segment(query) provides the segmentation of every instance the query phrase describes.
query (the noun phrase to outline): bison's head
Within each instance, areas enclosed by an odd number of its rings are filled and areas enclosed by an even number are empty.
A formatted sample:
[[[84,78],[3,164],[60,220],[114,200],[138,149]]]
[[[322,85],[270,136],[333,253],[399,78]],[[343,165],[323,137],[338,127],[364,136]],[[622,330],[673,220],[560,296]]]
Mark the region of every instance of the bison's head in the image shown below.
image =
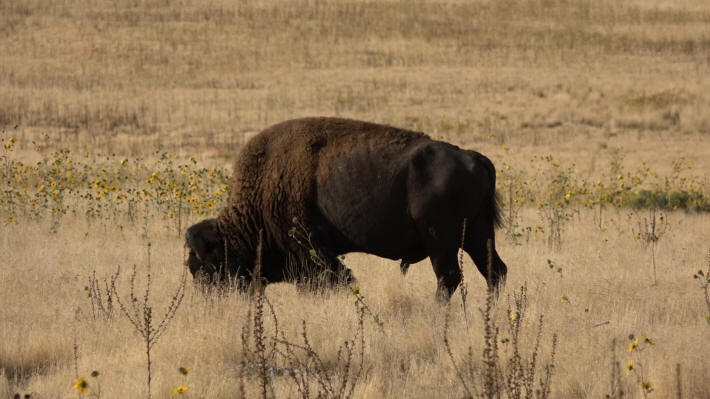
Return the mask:
[[[206,278],[209,280],[218,280],[223,281],[230,277],[235,277],[237,273],[236,259],[233,259],[233,252],[227,244],[223,236],[217,227],[216,219],[207,219],[188,228],[186,234],[186,244],[189,249],[189,255],[186,263],[193,277],[198,278]]]

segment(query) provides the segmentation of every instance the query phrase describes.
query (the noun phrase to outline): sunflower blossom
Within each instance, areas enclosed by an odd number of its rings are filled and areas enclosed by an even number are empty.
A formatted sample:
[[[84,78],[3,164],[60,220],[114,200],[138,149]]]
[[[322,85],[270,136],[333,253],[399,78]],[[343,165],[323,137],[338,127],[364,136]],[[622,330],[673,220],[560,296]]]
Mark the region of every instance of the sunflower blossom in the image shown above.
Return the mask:
[[[74,381],[74,385],[73,386],[81,395],[85,395],[88,391],[88,383],[83,377],[79,377]]]
[[[626,373],[627,375],[630,374],[633,369],[633,360],[629,360],[627,363],[626,368]]]
[[[638,347],[638,339],[636,338],[630,343],[627,349],[627,352],[631,353],[634,349]]]
[[[177,387],[172,390],[172,394],[175,395],[181,394],[185,392],[190,388],[184,384]]]

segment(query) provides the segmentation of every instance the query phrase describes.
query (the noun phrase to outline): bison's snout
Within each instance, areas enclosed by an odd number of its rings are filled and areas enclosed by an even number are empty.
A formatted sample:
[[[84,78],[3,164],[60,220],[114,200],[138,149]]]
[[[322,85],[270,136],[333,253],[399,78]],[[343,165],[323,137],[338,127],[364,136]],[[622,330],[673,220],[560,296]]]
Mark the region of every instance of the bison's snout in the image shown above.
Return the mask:
[[[208,219],[194,225],[187,229],[185,237],[187,245],[189,249],[189,254],[186,263],[193,277],[197,277],[198,274],[202,273],[210,276],[220,272],[224,267],[225,262],[223,241],[216,224],[216,219]]]

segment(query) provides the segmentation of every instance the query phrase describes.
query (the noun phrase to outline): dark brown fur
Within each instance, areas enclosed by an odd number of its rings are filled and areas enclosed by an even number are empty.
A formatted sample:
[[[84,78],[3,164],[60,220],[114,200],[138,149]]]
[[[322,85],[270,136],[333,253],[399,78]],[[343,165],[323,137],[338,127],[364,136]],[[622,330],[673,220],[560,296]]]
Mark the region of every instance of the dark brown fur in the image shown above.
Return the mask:
[[[337,118],[305,118],[284,122],[267,128],[248,142],[235,160],[233,182],[227,207],[216,218],[191,227],[186,235],[192,253],[188,263],[193,274],[201,271],[217,272],[220,267],[204,268],[207,263],[222,262],[227,274],[249,279],[257,249],[259,232],[263,232],[263,278],[272,282],[293,279],[293,270],[287,271],[288,267],[302,268],[310,260],[309,247],[316,248],[325,264],[315,267],[332,272],[333,280],[351,277],[349,271],[337,260],[336,255],[353,251],[362,251],[414,263],[446,247],[446,267],[435,267],[443,297],[451,295],[460,277],[457,270],[450,270],[448,249],[460,243],[463,218],[479,216],[481,228],[471,220],[471,231],[492,237],[492,228],[498,217],[494,197],[495,173],[492,164],[483,155],[431,140],[426,134],[371,123]],[[404,192],[421,183],[425,192],[417,196],[428,200],[446,194],[445,200],[464,200],[466,209],[446,217],[435,216],[437,221],[451,221],[450,225],[426,225],[424,235],[432,234],[431,239],[420,236],[415,220],[411,220],[410,207],[422,207],[414,203],[403,203],[414,194]],[[456,197],[440,187],[431,196],[428,180],[437,181],[439,167],[430,162],[439,162],[443,171],[448,167],[459,175],[469,173],[465,180],[451,182],[471,188],[456,189]],[[294,226],[294,219],[312,236],[308,246],[298,242],[288,233]],[[405,238],[391,244],[377,237],[377,230],[371,228],[379,223],[383,223],[382,229]],[[380,215],[365,210],[375,207],[369,200],[384,202],[383,207],[392,207],[393,211]],[[501,279],[505,277],[505,266],[495,253],[495,268]],[[371,238],[360,240],[357,224],[364,225]],[[365,215],[350,212],[348,202],[364,210]],[[462,163],[471,165],[478,172],[459,171]],[[383,189],[394,189],[392,201],[387,193],[373,192]],[[450,155],[463,161],[451,165],[447,161]],[[420,252],[425,241],[432,250],[427,253]],[[451,234],[458,235],[457,243],[449,243]],[[483,237],[471,235],[470,239],[480,241]],[[440,176],[451,180],[452,173]]]

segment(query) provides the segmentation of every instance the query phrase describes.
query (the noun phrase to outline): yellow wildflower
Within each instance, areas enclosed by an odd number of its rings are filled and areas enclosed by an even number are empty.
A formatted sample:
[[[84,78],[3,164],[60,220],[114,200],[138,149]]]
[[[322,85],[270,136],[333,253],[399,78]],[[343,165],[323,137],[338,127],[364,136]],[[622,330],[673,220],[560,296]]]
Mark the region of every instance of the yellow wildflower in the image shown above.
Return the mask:
[[[359,298],[361,295],[360,290],[358,286],[350,286],[349,289],[353,295],[357,298]]]
[[[655,341],[650,338],[644,333],[642,333],[641,337],[642,335],[643,342],[647,343],[651,345],[654,345],[655,343]]]
[[[627,363],[626,368],[626,373],[627,375],[630,374],[633,369],[633,360],[629,360]]]
[[[654,389],[653,384],[649,381],[643,381],[641,385],[645,392],[648,393],[652,392]]]
[[[185,375],[187,375],[191,370],[191,368],[187,367],[180,367],[179,370],[180,374]]]
[[[88,391],[88,382],[82,377],[80,377],[74,381],[74,385],[73,386],[81,395],[85,395]]]
[[[628,347],[627,352],[631,353],[634,349],[638,347],[638,339],[636,338],[630,343]]]
[[[172,390],[172,394],[175,395],[181,394],[185,392],[190,388],[184,384],[177,387]]]

